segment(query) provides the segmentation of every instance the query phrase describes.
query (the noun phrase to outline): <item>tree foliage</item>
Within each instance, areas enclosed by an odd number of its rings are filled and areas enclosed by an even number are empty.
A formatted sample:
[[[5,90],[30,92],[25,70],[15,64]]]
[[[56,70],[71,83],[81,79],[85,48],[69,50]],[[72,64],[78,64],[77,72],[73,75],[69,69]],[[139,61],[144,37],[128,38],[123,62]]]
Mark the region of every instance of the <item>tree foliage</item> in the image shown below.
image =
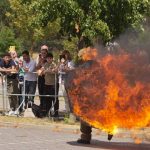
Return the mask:
[[[59,19],[56,18],[54,22],[47,22],[47,26],[44,27],[37,25],[35,21],[33,24],[33,20],[35,20],[36,16],[37,12],[35,11],[37,10],[31,9],[34,1],[33,0],[31,4],[30,2],[32,1],[28,0],[25,1],[21,0],[9,0],[11,10],[6,13],[7,17],[11,19],[12,20],[12,24],[11,25],[15,30],[16,36],[23,40],[25,44],[24,45],[26,49],[33,50],[33,48],[35,48],[37,44],[38,43],[42,40],[43,41],[51,36],[54,36],[56,32],[57,34],[59,30]]]
[[[5,16],[6,12],[10,10],[10,8],[9,1],[7,0],[0,0],[0,13],[1,11],[0,16],[0,22],[4,24],[5,25],[9,25],[9,19]]]
[[[59,16],[61,20],[61,30],[60,30],[62,34],[66,34],[69,36],[78,36],[79,38],[82,36],[87,37],[90,41],[95,37],[102,36],[103,41],[107,41],[111,39],[116,37],[123,32],[128,28],[138,29],[142,29],[142,25],[141,27],[140,24],[144,19],[145,14],[149,11],[150,5],[150,0],[140,0],[142,1],[134,0],[87,0],[44,0],[42,1],[38,0],[34,0],[30,3],[31,9],[36,10],[37,16],[35,17],[33,22],[40,25],[45,26],[48,21],[53,21]]]
[[[21,47],[21,42],[20,40],[15,38],[15,34],[12,29],[2,24],[0,26],[0,52],[1,54],[9,50],[9,47],[15,45],[17,50]]]
[[[78,41],[82,46],[90,45],[101,38],[104,43],[112,39],[118,37],[122,33],[126,31],[126,29],[131,28],[135,30],[143,30],[143,22],[147,21],[145,15],[150,16],[150,0],[114,0],[41,0],[7,0],[10,4],[10,10],[8,9],[7,13],[7,17],[12,20],[11,25],[15,31],[16,37],[23,38],[27,46],[31,46],[30,49],[38,43],[42,41],[60,39],[63,37],[68,37],[67,40],[74,42],[72,39],[78,38]],[[70,42],[62,42],[64,43],[68,43]]]

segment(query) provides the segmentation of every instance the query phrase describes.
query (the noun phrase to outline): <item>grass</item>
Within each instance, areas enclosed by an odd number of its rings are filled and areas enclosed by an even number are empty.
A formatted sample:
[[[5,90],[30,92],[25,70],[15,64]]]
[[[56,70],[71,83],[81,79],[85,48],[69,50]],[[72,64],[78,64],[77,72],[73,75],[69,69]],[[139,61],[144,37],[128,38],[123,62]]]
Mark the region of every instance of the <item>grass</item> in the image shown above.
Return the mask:
[[[37,118],[27,118],[23,117],[9,116],[0,116],[0,122],[3,123],[19,124],[30,125],[49,125],[47,126],[55,124],[64,125],[73,125],[78,126],[79,124],[79,122],[70,123],[68,120],[66,123],[65,119],[61,120],[56,120],[54,121],[53,119],[49,118],[41,118],[43,119]]]

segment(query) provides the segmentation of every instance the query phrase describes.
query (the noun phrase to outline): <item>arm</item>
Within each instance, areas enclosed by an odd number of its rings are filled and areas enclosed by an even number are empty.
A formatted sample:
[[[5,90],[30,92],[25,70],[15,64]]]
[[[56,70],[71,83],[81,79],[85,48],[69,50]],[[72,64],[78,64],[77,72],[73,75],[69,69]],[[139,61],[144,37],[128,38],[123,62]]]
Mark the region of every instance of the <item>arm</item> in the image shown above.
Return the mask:
[[[18,72],[18,70],[17,66],[13,66],[9,69],[8,67],[8,72],[10,72],[14,73]]]
[[[36,62],[36,70],[39,70],[46,62],[46,60],[40,57],[38,57],[38,60]]]
[[[15,67],[15,66],[10,67],[12,68],[4,68],[0,67],[0,71],[3,72],[8,73],[15,72],[16,74],[17,70]]]
[[[75,69],[75,65],[74,65],[73,61],[69,61],[71,62],[68,62],[65,66],[64,70],[65,72]]]
[[[45,66],[44,70],[44,74],[47,73],[54,74],[58,72],[57,69],[58,71],[56,64],[54,62],[52,65],[47,68]]]
[[[33,60],[29,66],[29,68],[24,65],[24,67],[23,67],[26,73],[27,72],[34,72],[36,69],[36,62],[34,61]]]

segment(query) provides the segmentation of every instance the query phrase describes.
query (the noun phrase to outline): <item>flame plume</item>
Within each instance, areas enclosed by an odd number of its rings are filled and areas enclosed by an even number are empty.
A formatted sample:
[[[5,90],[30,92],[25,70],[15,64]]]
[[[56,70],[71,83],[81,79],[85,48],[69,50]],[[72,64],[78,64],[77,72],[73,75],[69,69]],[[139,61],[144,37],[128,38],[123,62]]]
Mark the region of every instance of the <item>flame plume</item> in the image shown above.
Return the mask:
[[[93,61],[85,58],[89,58],[89,54],[84,53],[84,59],[84,60],[88,60],[86,63],[72,72],[69,79],[68,92],[73,108],[74,113],[82,119],[91,125],[95,127],[114,134],[117,128],[125,128],[129,129],[137,127],[146,127],[150,122],[150,65],[146,58],[146,55],[142,55],[138,52],[130,54],[124,53],[119,54],[115,55],[106,55],[102,57],[98,56],[98,53],[96,53],[96,49],[93,49],[94,54],[90,53],[92,57],[93,55],[96,59]],[[92,48],[90,51],[88,47],[87,52],[92,52]]]

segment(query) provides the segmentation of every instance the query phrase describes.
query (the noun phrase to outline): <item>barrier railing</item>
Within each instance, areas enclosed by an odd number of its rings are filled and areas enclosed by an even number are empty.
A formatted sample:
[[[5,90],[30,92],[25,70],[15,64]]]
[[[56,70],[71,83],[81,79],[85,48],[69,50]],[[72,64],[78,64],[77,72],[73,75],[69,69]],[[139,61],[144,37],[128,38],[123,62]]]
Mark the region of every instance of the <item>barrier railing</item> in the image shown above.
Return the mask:
[[[2,73],[0,73],[0,84],[1,82],[0,86],[1,84],[0,91],[1,91],[0,94],[2,97],[1,96],[2,100],[0,105],[1,107],[0,106],[1,111],[4,111],[5,107],[4,93],[4,77]]]
[[[57,97],[66,97],[66,95],[59,95],[57,92],[57,82],[58,84],[57,75],[59,74],[55,73],[55,91],[54,95],[48,95],[32,94],[26,94],[25,91],[26,91],[25,86],[25,78],[23,81],[23,89],[22,93],[18,94],[19,93],[13,93],[15,94],[8,93],[7,88],[7,75],[2,75],[4,74],[0,73],[1,81],[2,81],[1,83],[1,87],[2,93],[0,93],[1,96],[2,94],[2,101],[3,105],[2,103],[3,107],[2,110],[5,114],[6,111],[8,111],[8,96],[22,96],[22,98],[23,98],[21,103],[20,103],[18,108],[16,109],[15,114],[16,115],[18,116],[19,114],[19,110],[25,102],[25,98],[26,96],[41,97],[53,97],[55,98],[54,102],[53,102],[51,107],[49,111],[49,115],[50,117],[50,112],[51,112],[53,108],[56,103]],[[33,72],[31,73],[37,74],[37,72]],[[19,101],[18,102],[19,104]]]

